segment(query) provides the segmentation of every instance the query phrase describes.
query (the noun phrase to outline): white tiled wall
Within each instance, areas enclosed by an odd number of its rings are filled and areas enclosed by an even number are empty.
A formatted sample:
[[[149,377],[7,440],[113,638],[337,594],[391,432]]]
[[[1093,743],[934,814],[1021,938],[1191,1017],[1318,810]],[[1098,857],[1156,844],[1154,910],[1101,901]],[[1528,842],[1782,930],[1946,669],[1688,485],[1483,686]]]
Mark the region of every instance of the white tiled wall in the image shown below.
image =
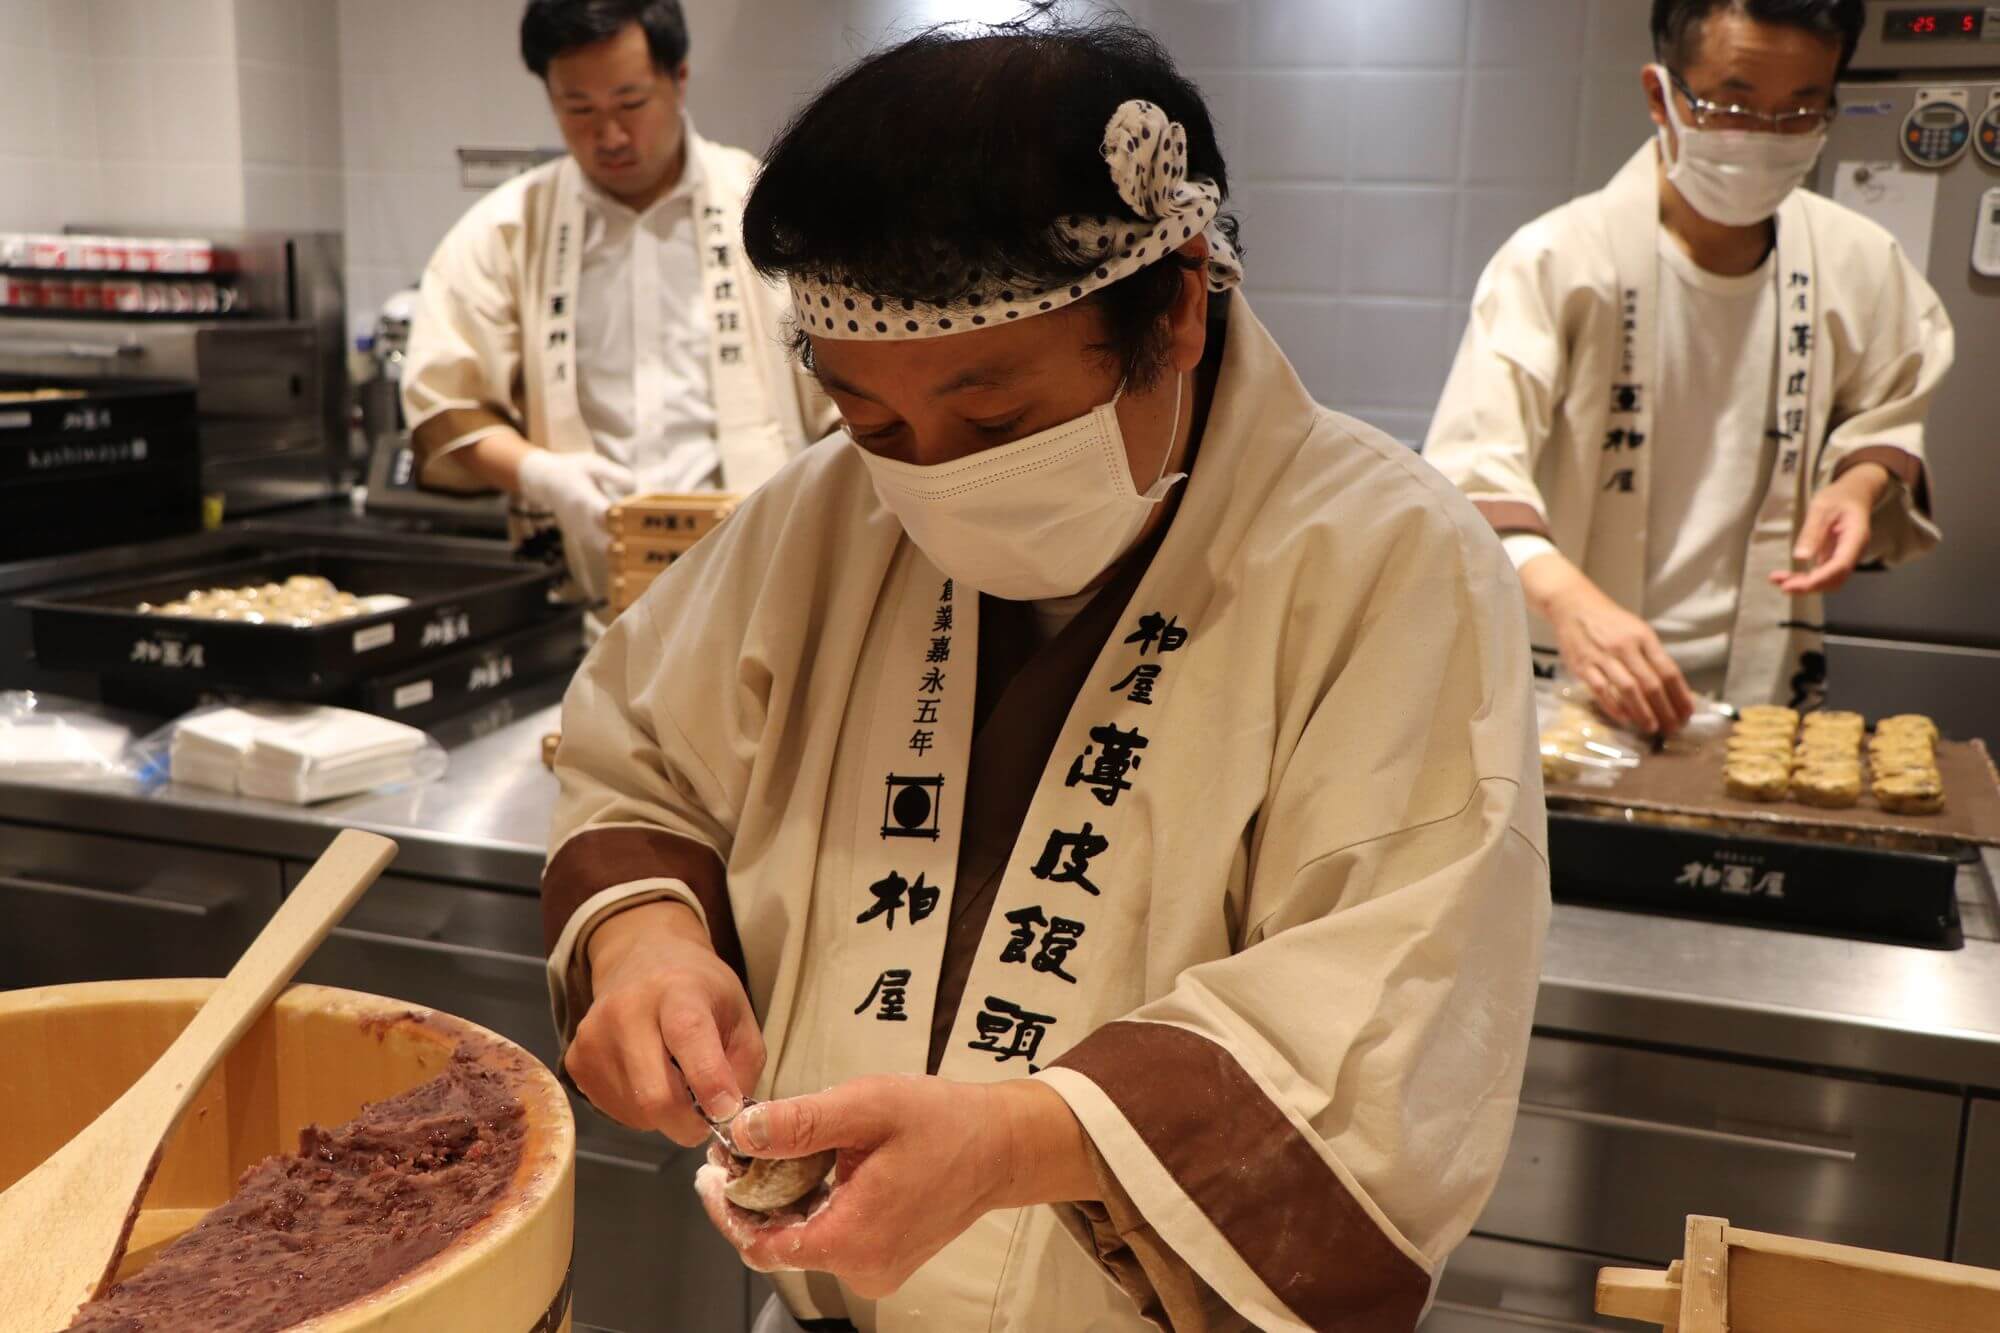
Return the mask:
[[[1412,441],[1420,440],[1464,324],[1464,307],[1485,260],[1516,225],[1607,178],[1648,132],[1636,71],[1649,55],[1642,0],[1125,0],[1128,13],[1157,31],[1208,96],[1221,128],[1249,253],[1250,296],[1319,397]],[[338,0],[351,304],[357,331],[387,293],[415,278],[440,235],[475,197],[457,186],[456,146],[537,146],[559,141],[538,86],[518,62],[515,0]],[[1015,11],[1008,0],[683,0],[693,34],[691,107],[705,134],[756,150],[826,75],[891,32],[956,18],[1006,18]]]
[[[88,65],[71,67],[80,78],[71,87],[94,90],[100,200],[95,217],[115,223],[164,229],[241,226],[244,220],[240,114],[236,86],[232,0],[47,0],[52,30],[69,29],[88,43]],[[57,116],[86,115],[81,98],[61,97],[53,102]],[[64,214],[59,221],[90,220]]]
[[[238,92],[242,127],[241,154],[246,225],[256,228],[338,230],[345,225],[341,98],[335,0],[233,0]]]
[[[1420,440],[1464,328],[1466,302],[1488,257],[1520,223],[1607,178],[1649,131],[1636,73],[1648,56],[1647,5],[1633,0],[1134,0],[1132,11],[1161,35],[1220,111],[1248,253],[1248,295],[1318,397],[1413,442]]]
[[[233,61],[232,0],[0,0],[0,178],[0,226],[47,229],[83,219],[152,226],[237,226],[243,219]]]
[[[73,223],[100,222],[168,231],[253,227],[340,228],[344,222],[335,0],[0,0],[0,179],[0,227],[50,229]]]
[[[42,227],[75,210],[98,208],[96,107],[87,95],[76,98],[57,115],[54,76],[58,69],[87,69],[89,44],[72,23],[51,24],[47,6],[38,0],[0,0],[0,228]]]

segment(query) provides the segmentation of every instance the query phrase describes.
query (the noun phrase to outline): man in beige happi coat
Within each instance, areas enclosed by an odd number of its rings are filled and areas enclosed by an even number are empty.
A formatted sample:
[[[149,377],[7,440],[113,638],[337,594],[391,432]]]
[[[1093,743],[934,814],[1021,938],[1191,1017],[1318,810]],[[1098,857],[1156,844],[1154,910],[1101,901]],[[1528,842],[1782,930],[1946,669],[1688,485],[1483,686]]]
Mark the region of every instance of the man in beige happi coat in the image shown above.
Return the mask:
[[[757,166],[750,154],[702,139],[685,116],[689,35],[677,0],[531,0],[520,25],[523,59],[545,86],[569,153],[492,191],[442,241],[423,276],[402,385],[423,485],[448,490],[500,489],[515,497],[509,524],[517,541],[554,524],[560,531],[572,582],[588,603],[603,603],[609,591],[607,510],[632,492],[751,491],[835,424],[831,405],[784,356],[782,290],[758,276],[741,252],[741,207]]]
[[[1819,702],[1824,678],[1822,599],[1864,562],[1900,563],[1935,546],[1923,436],[1928,405],[1954,357],[1951,324],[1935,293],[1884,228],[1800,187],[1821,152],[1839,78],[1863,24],[1861,0],[1654,0],[1652,27],[1659,59],[1642,77],[1658,132],[1607,187],[1527,224],[1495,256],[1478,285],[1467,332],[1424,449],[1426,458],[1462,487],[1501,533],[1526,589],[1537,651],[1569,668],[1611,716],[1647,733],[1674,732],[1689,719],[1697,692],[1740,704]]]
[[[609,1115],[695,1145],[707,1130],[689,1095],[758,1157],[838,1150],[830,1193],[776,1219],[743,1212],[722,1193],[732,1164],[718,1149],[697,1185],[715,1224],[781,1292],[762,1328],[940,1331],[1411,1330],[1494,1184],[1514,1121],[1549,903],[1523,607],[1498,540],[1470,504],[1408,449],[1314,403],[1236,286],[1223,163],[1202,98],[1143,33],[1044,22],[1028,32],[921,36],[865,61],[824,91],[779,140],[745,210],[751,258],[791,282],[801,351],[843,412],[845,435],[793,462],[610,628],[565,700],[560,800],[543,887],[551,985],[569,1075]]]

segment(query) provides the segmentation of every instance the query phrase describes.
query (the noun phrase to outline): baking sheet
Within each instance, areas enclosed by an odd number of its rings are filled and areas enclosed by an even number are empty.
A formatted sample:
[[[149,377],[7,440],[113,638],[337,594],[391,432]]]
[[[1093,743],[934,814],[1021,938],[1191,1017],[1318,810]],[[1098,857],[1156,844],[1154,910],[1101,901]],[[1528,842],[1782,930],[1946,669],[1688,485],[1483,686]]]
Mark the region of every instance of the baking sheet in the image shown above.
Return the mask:
[[[1807,834],[1869,830],[2000,847],[2000,783],[1983,740],[1940,742],[1936,756],[1946,798],[1945,810],[1933,815],[1897,814],[1880,809],[1866,788],[1857,807],[1832,811],[1789,800],[1765,803],[1737,800],[1726,795],[1722,775],[1727,739],[1718,737],[1687,748],[1647,755],[1637,768],[1624,772],[1610,787],[1556,781],[1546,786],[1549,802],[1567,807],[1620,808],[1722,818]]]

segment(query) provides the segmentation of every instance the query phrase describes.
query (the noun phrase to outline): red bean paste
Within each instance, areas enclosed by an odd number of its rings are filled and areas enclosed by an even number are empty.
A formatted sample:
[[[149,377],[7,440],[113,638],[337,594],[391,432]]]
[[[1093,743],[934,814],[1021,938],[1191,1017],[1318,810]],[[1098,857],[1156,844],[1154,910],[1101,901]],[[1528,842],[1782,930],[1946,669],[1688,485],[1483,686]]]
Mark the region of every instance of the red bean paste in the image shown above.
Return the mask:
[[[527,1131],[525,1110],[510,1090],[509,1071],[485,1063],[462,1045],[441,1076],[399,1096],[365,1106],[356,1119],[329,1131],[313,1124],[301,1131],[298,1154],[270,1156],[245,1173],[231,1199],[157,1254],[150,1264],[80,1310],[70,1333],[271,1333],[293,1327],[393,1283],[439,1253],[488,1214],[507,1192],[521,1160]]]

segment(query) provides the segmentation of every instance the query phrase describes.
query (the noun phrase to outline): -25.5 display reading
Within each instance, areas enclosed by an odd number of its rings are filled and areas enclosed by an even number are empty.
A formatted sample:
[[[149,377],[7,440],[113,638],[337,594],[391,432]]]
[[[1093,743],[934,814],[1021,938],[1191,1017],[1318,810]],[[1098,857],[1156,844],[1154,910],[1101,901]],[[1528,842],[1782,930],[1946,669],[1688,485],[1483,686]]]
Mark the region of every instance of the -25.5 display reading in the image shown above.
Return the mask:
[[[1951,7],[1947,8],[1916,8],[1891,10],[1885,16],[1884,39],[1894,41],[1939,40],[1978,40],[1983,36],[1986,13],[1984,7]]]

